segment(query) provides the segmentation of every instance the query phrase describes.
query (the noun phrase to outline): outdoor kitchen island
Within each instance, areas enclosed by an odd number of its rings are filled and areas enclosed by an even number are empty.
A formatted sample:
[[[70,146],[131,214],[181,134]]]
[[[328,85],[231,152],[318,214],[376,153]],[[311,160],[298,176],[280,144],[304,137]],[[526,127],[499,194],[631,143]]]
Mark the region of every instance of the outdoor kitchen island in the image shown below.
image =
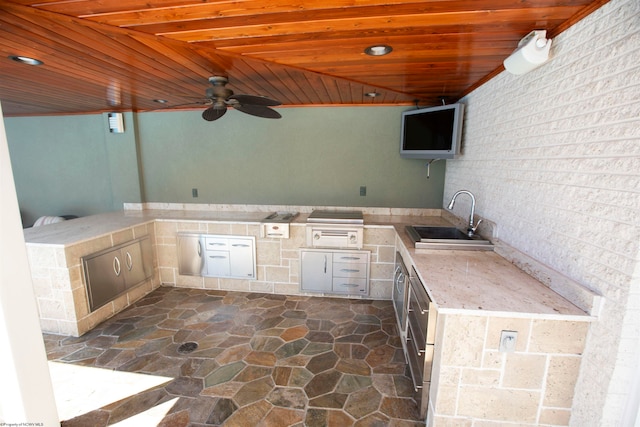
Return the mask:
[[[428,408],[430,422],[439,421],[487,420],[527,424],[567,425],[585,338],[592,317],[577,307],[494,252],[415,250],[403,230],[407,224],[450,225],[437,210],[364,209],[364,249],[371,252],[369,294],[362,298],[391,300],[392,296],[395,253],[400,252],[406,262],[415,268],[437,311],[437,330]],[[312,208],[296,207],[301,213],[292,222],[288,239],[260,237],[261,218],[279,207],[240,209],[166,209],[127,210],[78,219],[24,231],[43,331],[52,333],[79,336],[159,286],[170,286],[299,295],[299,252],[305,245],[305,220]],[[151,278],[94,312],[89,312],[80,257],[149,235],[154,243],[154,272]],[[256,236],[257,278],[252,280],[179,275],[176,242],[179,232]],[[502,331],[517,332],[517,337],[509,351],[500,351]]]

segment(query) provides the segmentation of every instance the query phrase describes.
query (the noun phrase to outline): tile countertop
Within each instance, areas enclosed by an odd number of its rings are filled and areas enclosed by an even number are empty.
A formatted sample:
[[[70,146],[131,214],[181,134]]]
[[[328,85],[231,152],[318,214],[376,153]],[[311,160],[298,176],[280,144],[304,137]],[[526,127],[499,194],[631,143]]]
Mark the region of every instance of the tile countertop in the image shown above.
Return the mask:
[[[156,220],[212,221],[227,222],[251,222],[259,223],[267,214],[263,212],[206,211],[202,210],[185,211],[178,210],[126,210],[93,215],[38,227],[24,229],[25,242],[31,244],[41,244],[63,246],[74,244],[93,239],[125,228],[132,227]]]
[[[463,314],[473,309],[475,315],[481,313],[492,316],[529,317],[533,314],[538,318],[547,318],[586,321],[594,320],[587,313],[554,291],[520,269],[493,251],[469,251],[416,249],[404,229],[405,224],[396,224],[395,228],[416,267],[419,277],[440,313]]]
[[[365,227],[394,226],[418,272],[419,276],[440,312],[471,312],[489,315],[520,315],[529,317],[533,314],[554,318],[565,317],[585,321],[593,318],[567,300],[496,253],[488,251],[416,250],[403,227],[412,224],[452,226],[449,222],[438,216],[365,215]],[[191,221],[240,222],[260,223],[270,212],[194,210],[159,210],[129,210],[100,214],[24,230],[25,243],[61,246],[75,244],[126,228],[140,225],[153,221],[174,220]],[[301,213],[294,219],[293,224],[305,225],[308,214]]]
[[[274,211],[269,210],[263,211],[191,210],[150,209],[138,210],[133,209],[99,214],[83,217],[39,227],[28,228],[24,230],[25,243],[64,246],[79,243],[99,237],[125,228],[132,227],[153,221],[196,221],[261,223],[264,218]],[[396,223],[416,223],[411,219],[416,216],[376,215],[364,215],[365,225],[379,225],[390,226]],[[442,218],[434,216],[421,216],[419,222],[435,225],[451,225]],[[307,213],[300,213],[291,224],[306,224]]]

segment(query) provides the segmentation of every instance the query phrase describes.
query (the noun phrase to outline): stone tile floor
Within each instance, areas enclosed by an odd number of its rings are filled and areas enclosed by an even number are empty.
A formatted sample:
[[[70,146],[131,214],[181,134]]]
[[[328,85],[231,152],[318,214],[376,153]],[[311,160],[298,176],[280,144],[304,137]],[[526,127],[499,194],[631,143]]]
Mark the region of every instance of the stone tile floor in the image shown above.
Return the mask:
[[[49,360],[130,372],[144,373],[172,377],[172,381],[61,423],[66,427],[106,426],[120,421],[172,399],[180,398],[159,425],[164,427],[237,426],[420,426],[411,380],[408,376],[391,301],[295,296],[161,287],[121,313],[79,338],[44,334]],[[198,348],[190,352],[184,345]]]

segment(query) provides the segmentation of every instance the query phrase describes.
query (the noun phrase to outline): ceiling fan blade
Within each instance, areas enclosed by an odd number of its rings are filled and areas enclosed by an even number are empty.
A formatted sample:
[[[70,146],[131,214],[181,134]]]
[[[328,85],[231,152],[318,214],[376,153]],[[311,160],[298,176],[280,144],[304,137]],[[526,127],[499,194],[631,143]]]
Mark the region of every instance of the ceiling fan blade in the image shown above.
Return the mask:
[[[216,120],[220,118],[225,114],[227,110],[226,107],[221,107],[223,108],[213,106],[208,108],[202,113],[202,115],[203,119],[207,121],[212,121]]]
[[[282,104],[278,101],[266,97],[242,94],[238,94],[236,95],[231,95],[226,99],[232,100],[236,100],[239,104],[246,105],[250,104],[260,106],[277,106]]]
[[[281,114],[267,106],[257,105],[247,105],[237,104],[232,107],[244,113],[263,118],[278,119],[282,117]]]

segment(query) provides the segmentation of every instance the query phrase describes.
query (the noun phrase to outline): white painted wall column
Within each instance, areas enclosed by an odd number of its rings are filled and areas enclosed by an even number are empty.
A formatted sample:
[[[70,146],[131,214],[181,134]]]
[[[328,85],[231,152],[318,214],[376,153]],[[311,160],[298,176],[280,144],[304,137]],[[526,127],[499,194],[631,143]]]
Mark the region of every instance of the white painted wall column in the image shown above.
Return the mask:
[[[30,423],[47,427],[60,426],[41,332],[24,239],[1,107],[0,105],[0,350],[0,423],[13,424]]]

